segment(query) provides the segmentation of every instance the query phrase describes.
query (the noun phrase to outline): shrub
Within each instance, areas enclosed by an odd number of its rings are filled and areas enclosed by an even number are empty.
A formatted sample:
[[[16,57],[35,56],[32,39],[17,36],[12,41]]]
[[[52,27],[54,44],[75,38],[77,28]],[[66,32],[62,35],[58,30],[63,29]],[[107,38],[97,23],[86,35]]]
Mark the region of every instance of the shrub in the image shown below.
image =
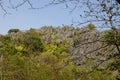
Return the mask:
[[[112,30],[106,30],[104,33],[103,37],[101,41],[109,45],[115,45],[116,42],[119,46],[120,44],[120,36],[117,34]]]
[[[95,28],[95,25],[94,25],[92,23],[88,24],[87,26],[84,26],[90,30],[95,30],[96,26]]]
[[[24,38],[23,41],[26,49],[33,52],[38,52],[36,51],[42,52],[44,49],[44,44],[38,33],[34,30],[29,30],[28,32],[24,34]]]
[[[20,31],[19,29],[11,29],[7,32],[10,34],[11,33],[16,33]]]

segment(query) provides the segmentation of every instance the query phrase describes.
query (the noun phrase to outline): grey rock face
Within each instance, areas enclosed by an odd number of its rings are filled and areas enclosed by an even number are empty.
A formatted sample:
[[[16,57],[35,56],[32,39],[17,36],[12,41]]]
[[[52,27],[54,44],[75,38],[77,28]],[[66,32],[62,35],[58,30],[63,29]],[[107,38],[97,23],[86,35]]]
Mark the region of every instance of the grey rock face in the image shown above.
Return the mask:
[[[58,43],[58,44],[64,41],[65,40],[70,40],[71,42],[68,53],[72,56],[71,57],[70,60],[74,62],[77,65],[82,66],[87,63],[85,62],[91,61],[91,65],[94,65],[91,67],[98,66],[105,66],[111,61],[107,58],[110,56],[112,56],[112,55],[117,53],[117,51],[115,47],[113,46],[109,46],[101,42],[101,39],[104,34],[104,32],[97,30],[96,29],[92,30],[87,27],[80,28],[68,27],[61,27],[63,28],[59,27],[54,28],[52,27],[44,27],[38,30],[38,31],[42,36],[42,37],[47,44],[51,43],[55,44],[53,43]]]
[[[90,64],[94,66],[91,67],[100,66],[105,66],[109,63],[107,62],[110,62],[110,59],[108,59],[109,56],[113,56],[112,55],[117,53],[117,51],[114,46],[109,46],[101,42],[102,37],[104,33],[101,30],[101,32],[97,30],[93,30],[85,29],[87,30],[83,29],[83,31],[81,28],[81,34],[75,38],[73,42],[74,42],[71,48],[72,49],[71,53],[72,55],[71,60],[77,65],[82,65],[82,67],[85,63],[83,62],[86,62],[90,60],[91,60],[92,63]]]

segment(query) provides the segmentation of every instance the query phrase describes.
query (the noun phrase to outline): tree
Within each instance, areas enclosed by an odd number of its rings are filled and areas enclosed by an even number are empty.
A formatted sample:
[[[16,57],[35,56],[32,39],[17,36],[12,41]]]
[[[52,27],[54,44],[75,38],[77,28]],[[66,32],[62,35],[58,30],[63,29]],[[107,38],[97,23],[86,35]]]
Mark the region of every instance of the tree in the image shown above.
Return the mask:
[[[16,33],[20,31],[19,29],[11,29],[7,32],[10,34],[11,33]]]
[[[23,41],[26,49],[33,52],[38,52],[36,51],[41,52],[44,50],[44,45],[42,40],[39,35],[36,31],[31,29],[32,30],[27,31],[24,35],[23,37],[24,37]],[[29,53],[30,53],[30,52],[29,51]]]

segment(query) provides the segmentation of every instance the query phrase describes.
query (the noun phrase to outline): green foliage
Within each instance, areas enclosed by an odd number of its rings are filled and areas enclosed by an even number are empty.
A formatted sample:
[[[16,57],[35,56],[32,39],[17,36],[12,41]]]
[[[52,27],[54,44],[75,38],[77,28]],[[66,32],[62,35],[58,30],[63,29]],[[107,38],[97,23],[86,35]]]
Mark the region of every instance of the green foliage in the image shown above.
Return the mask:
[[[95,70],[91,71],[92,67],[92,60],[89,59],[88,61],[84,62],[83,61],[84,65],[82,67],[80,66],[76,66],[70,59],[71,56],[68,53],[71,40],[63,40],[59,43],[56,43],[56,39],[57,40],[59,36],[55,36],[50,44],[45,44],[38,32],[34,29],[31,29],[27,31],[20,34],[16,34],[16,36],[4,35],[6,36],[0,35],[0,78],[2,80],[115,80],[115,78],[118,79],[119,74],[116,76],[115,77],[112,73],[112,69],[120,71],[119,70],[119,60],[111,64],[109,69]],[[110,41],[114,35],[111,35],[112,33],[108,31],[108,32],[104,33],[108,36],[104,38],[108,39],[108,40],[105,41],[109,41],[109,37]],[[71,28],[69,27],[64,27],[64,30],[68,28]],[[80,30],[78,30],[79,35],[80,34]],[[54,29],[53,27],[52,31]]]
[[[20,31],[19,29],[11,29],[7,32],[10,34],[11,33],[16,33]]]
[[[90,30],[95,30],[96,28],[94,24],[91,23],[86,26],[84,26]]]
[[[70,28],[74,28],[73,27],[68,25],[64,25],[62,28],[64,31],[69,30]]]
[[[62,44],[58,46],[57,45],[48,45],[46,46],[46,50],[48,53],[50,53],[56,56],[56,57],[61,58],[62,57],[63,58],[64,56],[68,56],[67,51],[68,51],[68,47],[64,45],[62,45]],[[63,55],[65,55],[63,56]]]
[[[120,65],[119,67],[120,63],[120,58],[116,58],[109,66],[110,66],[110,70],[119,70],[120,73]]]
[[[106,30],[104,33],[103,37],[101,41],[109,45],[115,45],[116,42],[119,46],[120,44],[120,36],[117,34],[112,30]]]
[[[55,55],[47,53],[42,53],[42,55],[36,56],[26,57],[21,55],[15,54],[17,55],[11,55],[4,57],[2,62],[0,62],[0,63],[2,70],[0,73],[3,75],[1,76],[0,77],[4,80],[89,80],[115,80],[114,78],[109,71],[94,71],[90,73],[89,72],[85,72],[81,67],[76,66],[71,62],[65,59],[66,58],[58,59]]]
[[[44,46],[43,42],[38,33],[34,30],[30,30],[28,31],[24,34],[24,36],[23,41],[26,49],[31,51],[32,52],[42,51],[41,52],[44,50]]]
[[[9,36],[1,36],[0,39],[1,39],[0,44],[0,54],[5,54],[3,55],[10,54],[15,54],[17,52],[14,45],[11,40]]]
[[[120,78],[120,65],[119,67],[120,63],[120,56],[119,56],[115,58],[114,59],[108,66],[109,70],[113,71],[113,73],[117,80],[119,80]]]
[[[2,76],[0,76],[2,79],[3,80],[28,80],[28,73],[27,72],[28,68],[27,70],[28,64],[28,59],[25,57],[18,55],[11,55],[7,56],[4,56],[3,59],[1,69],[2,67]]]
[[[29,54],[32,53],[32,54],[36,52],[36,53],[39,52],[39,53],[43,51],[44,49],[44,44],[41,38],[37,32],[34,30],[32,29],[24,33],[21,33],[20,35],[13,37],[8,35],[4,36],[1,36],[0,39],[1,42],[0,47],[1,45],[0,49],[0,53],[3,54],[12,54],[21,53],[22,51],[23,55],[25,53]]]
[[[90,72],[82,74],[80,80],[116,80],[114,76],[112,76],[111,72],[107,70],[101,71],[94,70],[93,72],[89,73]]]

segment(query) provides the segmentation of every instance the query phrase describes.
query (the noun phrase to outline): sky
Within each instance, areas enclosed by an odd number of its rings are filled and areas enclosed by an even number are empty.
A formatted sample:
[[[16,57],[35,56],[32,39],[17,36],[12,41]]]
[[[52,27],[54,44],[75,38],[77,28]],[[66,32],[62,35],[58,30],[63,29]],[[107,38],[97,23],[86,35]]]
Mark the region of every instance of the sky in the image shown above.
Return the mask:
[[[76,11],[75,11],[71,13],[70,14],[70,10],[65,8],[65,6],[63,5],[55,5],[57,6],[52,6],[46,7],[42,9],[37,10],[33,10],[29,9],[25,6],[20,7],[17,11],[15,10],[11,11],[11,12],[10,16],[9,14],[4,16],[2,15],[0,15],[0,34],[7,34],[8,30],[11,29],[15,28],[16,30],[16,28],[22,30],[27,30],[31,28],[35,28],[38,29],[43,26],[57,26],[55,27],[60,26],[64,25],[62,24],[66,25],[70,25],[72,24],[72,20],[77,19],[79,15],[79,13],[78,15]]]

